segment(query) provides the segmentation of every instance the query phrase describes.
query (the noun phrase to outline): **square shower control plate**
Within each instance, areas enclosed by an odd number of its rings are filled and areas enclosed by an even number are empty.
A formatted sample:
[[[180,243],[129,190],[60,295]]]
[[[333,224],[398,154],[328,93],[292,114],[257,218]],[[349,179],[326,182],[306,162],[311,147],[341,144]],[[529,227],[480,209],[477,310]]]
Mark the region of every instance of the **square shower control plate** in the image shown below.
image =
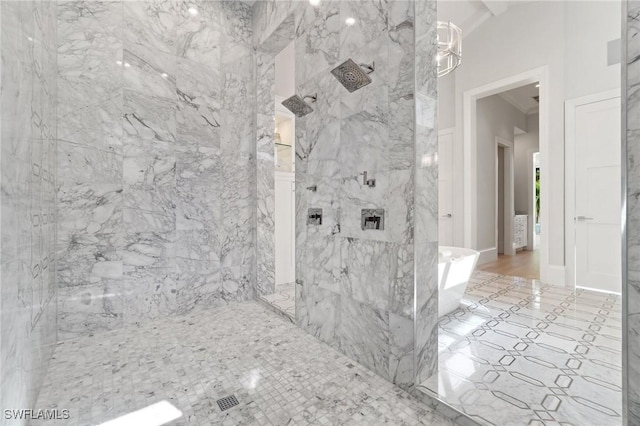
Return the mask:
[[[384,230],[384,209],[362,209],[361,214],[361,230]]]

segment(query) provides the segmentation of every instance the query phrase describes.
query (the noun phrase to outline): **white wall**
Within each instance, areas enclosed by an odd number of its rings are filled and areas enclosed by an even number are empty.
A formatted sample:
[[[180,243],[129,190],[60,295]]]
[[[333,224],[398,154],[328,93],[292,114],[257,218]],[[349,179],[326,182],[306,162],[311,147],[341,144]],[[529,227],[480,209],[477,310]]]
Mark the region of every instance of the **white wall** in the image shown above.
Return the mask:
[[[295,41],[293,41],[275,56],[275,94],[280,97],[287,98],[295,94]]]
[[[539,148],[539,114],[532,114],[527,116],[527,120],[526,133],[522,134],[516,136],[514,142],[514,166],[515,172],[514,181],[515,203],[515,209],[517,213],[528,214],[532,214],[529,210],[529,191],[533,184],[533,180],[532,176],[529,172],[533,167],[533,153],[538,152]]]
[[[447,129],[455,126],[455,80],[455,73],[451,73],[438,79],[438,128],[441,130]]]
[[[477,177],[478,187],[477,206],[475,210],[477,217],[477,250],[497,249],[496,244],[496,205],[497,201],[496,186],[497,171],[496,158],[496,136],[514,142],[514,128],[526,129],[526,115],[498,96],[495,95],[478,100],[477,105]],[[490,260],[490,257],[483,257],[484,260]]]
[[[527,116],[527,124],[526,133],[516,136],[514,142],[514,187],[515,199],[514,201],[516,213],[528,214],[528,247],[533,250],[534,211],[533,194],[533,154],[539,151],[539,114],[532,114]]]
[[[545,200],[549,207],[549,220],[547,232],[549,239],[549,264],[560,266],[564,264],[564,100],[619,87],[619,66],[607,67],[606,62],[606,42],[619,37],[620,31],[620,3],[611,1],[567,2],[549,1],[516,4],[503,14],[491,18],[463,40],[463,63],[455,72],[455,123],[456,127],[455,174],[462,177],[464,172],[463,151],[463,109],[462,100],[464,92],[509,77],[544,66],[548,68],[549,117],[548,128],[549,151],[547,157],[542,159],[542,170],[546,173],[550,188]],[[458,217],[463,217],[462,197],[457,197],[454,214]],[[455,243],[462,245],[464,238],[462,226],[456,226]],[[457,179],[455,193],[463,194],[463,179]],[[440,105],[448,105],[449,99],[440,101]],[[477,249],[482,247],[479,234]],[[442,120],[447,117],[446,113],[441,115]]]

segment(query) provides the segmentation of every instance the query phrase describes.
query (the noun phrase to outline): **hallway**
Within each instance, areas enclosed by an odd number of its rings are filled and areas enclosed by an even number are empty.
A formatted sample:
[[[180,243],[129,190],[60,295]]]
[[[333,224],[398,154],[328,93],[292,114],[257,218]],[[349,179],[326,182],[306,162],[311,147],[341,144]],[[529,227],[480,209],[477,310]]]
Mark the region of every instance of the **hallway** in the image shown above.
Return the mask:
[[[477,266],[476,270],[494,273],[502,275],[519,277],[529,279],[540,280],[539,250],[531,251],[527,251],[523,250],[518,252],[515,256],[503,255],[499,255],[497,260]]]

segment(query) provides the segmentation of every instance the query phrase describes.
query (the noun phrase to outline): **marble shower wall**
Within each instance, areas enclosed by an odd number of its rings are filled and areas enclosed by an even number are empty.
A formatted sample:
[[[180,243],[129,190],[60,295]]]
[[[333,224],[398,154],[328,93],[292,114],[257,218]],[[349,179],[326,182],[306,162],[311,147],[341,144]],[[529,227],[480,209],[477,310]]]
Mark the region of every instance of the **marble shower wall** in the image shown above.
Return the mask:
[[[197,1],[149,0],[145,1],[64,1],[58,5],[59,129],[59,219],[58,228],[59,334],[61,339],[118,328],[124,325],[252,298],[255,279],[255,195],[254,55],[251,43],[251,9],[238,1]]]
[[[296,120],[296,272],[297,276],[296,319],[300,327],[391,381],[406,387],[414,384],[414,191],[415,187],[414,6],[412,1],[367,1],[323,1],[317,9],[306,2],[258,2],[254,8],[254,36],[259,48],[264,45],[268,51],[295,38],[297,92],[300,96],[317,93],[318,99],[311,114]],[[376,63],[371,84],[350,94],[331,74],[331,70],[349,57],[357,63]],[[361,209],[385,209],[385,229],[379,231],[361,230]],[[307,208],[322,208],[324,222],[319,226],[307,226]],[[363,171],[377,181],[374,189],[363,184]],[[356,18],[355,26],[344,25],[347,17]],[[311,185],[317,186],[316,193],[306,190]]]
[[[0,95],[1,158],[0,171],[1,244],[0,249],[0,406],[4,409],[24,409],[33,408],[56,341],[55,223],[56,217],[56,3],[47,1],[1,1],[0,6],[0,50],[2,63],[0,67],[1,86]],[[20,425],[25,423],[16,420],[13,424]]]
[[[627,61],[626,76],[626,82],[623,78],[623,95],[626,90],[627,160],[627,242],[627,284],[626,304],[627,310],[627,334],[626,357],[627,374],[625,379],[627,392],[627,421],[630,426],[640,424],[640,202],[639,198],[640,190],[640,28],[640,1],[630,0],[626,2],[627,8],[627,34],[626,57]]]

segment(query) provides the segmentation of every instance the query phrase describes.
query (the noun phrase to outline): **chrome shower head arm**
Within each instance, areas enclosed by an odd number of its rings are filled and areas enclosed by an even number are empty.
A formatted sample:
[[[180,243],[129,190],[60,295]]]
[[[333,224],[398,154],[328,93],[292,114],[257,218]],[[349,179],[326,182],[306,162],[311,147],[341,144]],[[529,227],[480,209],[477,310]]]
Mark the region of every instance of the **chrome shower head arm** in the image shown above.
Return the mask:
[[[368,74],[369,74],[373,73],[375,70],[375,62],[373,61],[372,60],[371,64],[360,63],[359,66],[364,69],[369,70],[365,72]]]
[[[308,98],[311,99],[311,102],[314,103],[317,101],[317,93],[312,94],[314,95],[307,95],[302,98],[304,100]]]

